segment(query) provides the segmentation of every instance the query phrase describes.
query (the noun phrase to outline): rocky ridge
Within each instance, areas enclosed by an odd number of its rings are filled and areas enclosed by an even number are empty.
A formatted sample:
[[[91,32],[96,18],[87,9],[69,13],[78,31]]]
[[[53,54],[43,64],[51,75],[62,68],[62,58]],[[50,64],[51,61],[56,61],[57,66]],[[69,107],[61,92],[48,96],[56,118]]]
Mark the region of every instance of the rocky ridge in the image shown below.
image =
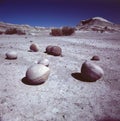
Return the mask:
[[[80,21],[80,23],[76,25],[76,29],[78,30],[87,31],[93,31],[102,32],[100,33],[105,32],[120,32],[120,25],[118,24],[113,23],[101,17],[95,17],[91,18],[88,18],[90,19]]]

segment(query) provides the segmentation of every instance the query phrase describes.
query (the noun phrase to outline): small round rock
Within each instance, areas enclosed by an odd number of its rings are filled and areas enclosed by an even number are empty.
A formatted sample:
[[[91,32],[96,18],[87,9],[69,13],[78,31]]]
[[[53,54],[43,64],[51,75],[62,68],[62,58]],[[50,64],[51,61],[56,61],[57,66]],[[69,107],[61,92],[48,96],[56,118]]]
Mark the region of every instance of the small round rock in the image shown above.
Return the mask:
[[[51,49],[53,46],[52,45],[48,45],[46,48],[46,53],[49,54],[51,53]]]
[[[49,60],[47,59],[42,59],[44,60],[40,60],[36,63],[41,64],[42,64],[48,67],[49,65]]]
[[[96,81],[101,78],[104,74],[104,73],[103,69],[99,66],[91,62],[86,61],[86,62],[83,63],[81,68],[81,72],[82,78],[86,80],[87,81],[92,81],[90,82],[95,81]]]
[[[50,73],[50,69],[47,67],[41,64],[36,64],[31,66],[27,69],[26,73],[26,77],[29,83],[34,85],[39,84],[41,84],[45,82],[48,78]]]
[[[34,43],[30,45],[30,50],[35,52],[39,51],[39,45],[36,43]]]
[[[47,53],[51,55],[58,56],[62,55],[62,49],[58,46],[53,46],[49,45],[48,47],[47,45],[46,52]]]
[[[100,60],[100,57],[96,55],[92,57],[91,60],[98,61]]]
[[[17,52],[15,51],[9,51],[11,52],[7,52],[6,55],[6,59],[17,59]]]

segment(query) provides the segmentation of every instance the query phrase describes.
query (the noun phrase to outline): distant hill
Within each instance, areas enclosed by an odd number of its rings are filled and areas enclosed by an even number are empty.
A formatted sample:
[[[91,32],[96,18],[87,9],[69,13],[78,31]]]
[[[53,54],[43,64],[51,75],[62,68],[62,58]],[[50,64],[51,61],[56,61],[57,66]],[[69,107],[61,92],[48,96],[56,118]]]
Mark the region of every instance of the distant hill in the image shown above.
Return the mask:
[[[32,27],[28,25],[22,25],[12,24],[8,23],[0,22],[0,31],[4,31],[3,32],[7,30],[8,29],[12,28],[16,28],[19,29],[17,28],[21,29],[26,30],[26,31],[33,28],[34,27]]]
[[[42,30],[47,30],[50,28],[41,27],[37,26],[33,27],[28,25],[21,25],[8,23],[0,22],[0,32],[3,33],[8,29],[13,29],[13,28],[24,31],[26,34],[33,34],[38,33]]]
[[[89,31],[95,31],[106,32],[104,31],[109,32],[120,32],[120,25],[116,24],[113,23],[101,17],[96,17],[92,18],[85,20],[80,21],[80,23],[76,25],[76,29],[78,30]]]

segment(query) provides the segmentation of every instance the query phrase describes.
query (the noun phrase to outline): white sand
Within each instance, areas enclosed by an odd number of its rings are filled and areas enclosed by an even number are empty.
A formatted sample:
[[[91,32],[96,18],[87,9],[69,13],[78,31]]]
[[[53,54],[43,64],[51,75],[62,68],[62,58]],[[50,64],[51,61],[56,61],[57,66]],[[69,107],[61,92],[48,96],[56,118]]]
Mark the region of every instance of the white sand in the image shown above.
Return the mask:
[[[105,33],[85,32],[87,33],[77,32],[75,35],[66,37],[54,37],[50,36],[48,32],[42,32],[37,36],[28,35],[24,36],[14,35],[0,35],[0,121],[105,121],[105,119],[114,119],[114,121],[120,120],[120,33]],[[50,60],[50,65],[51,73],[48,80],[44,84],[36,86],[26,85],[28,84],[23,83],[26,71],[28,67],[41,58],[46,58]],[[98,55],[100,57],[100,61],[94,62],[101,66],[105,73],[103,77],[99,80],[95,82],[86,82],[77,79],[72,76],[72,73],[80,73],[80,69],[82,64],[85,60],[90,60],[94,55]],[[44,53],[45,49],[48,45],[57,45],[61,47],[63,52],[63,57],[55,57]],[[9,60],[5,59],[5,53],[10,50],[16,50],[18,54],[18,60]],[[30,41],[32,41],[39,44],[40,48],[40,52],[29,52]]]

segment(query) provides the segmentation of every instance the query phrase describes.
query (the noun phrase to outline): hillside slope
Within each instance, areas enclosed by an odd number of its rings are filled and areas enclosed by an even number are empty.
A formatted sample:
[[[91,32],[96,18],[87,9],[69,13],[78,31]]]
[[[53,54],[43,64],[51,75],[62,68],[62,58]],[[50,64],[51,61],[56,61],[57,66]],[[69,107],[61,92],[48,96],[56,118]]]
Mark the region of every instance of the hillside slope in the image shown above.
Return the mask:
[[[104,31],[109,32],[120,32],[120,25],[116,24],[113,23],[103,18],[99,17],[96,17],[92,18],[85,20],[80,21],[80,23],[76,25],[77,30],[89,31],[93,30],[91,31],[95,31],[106,32]]]

